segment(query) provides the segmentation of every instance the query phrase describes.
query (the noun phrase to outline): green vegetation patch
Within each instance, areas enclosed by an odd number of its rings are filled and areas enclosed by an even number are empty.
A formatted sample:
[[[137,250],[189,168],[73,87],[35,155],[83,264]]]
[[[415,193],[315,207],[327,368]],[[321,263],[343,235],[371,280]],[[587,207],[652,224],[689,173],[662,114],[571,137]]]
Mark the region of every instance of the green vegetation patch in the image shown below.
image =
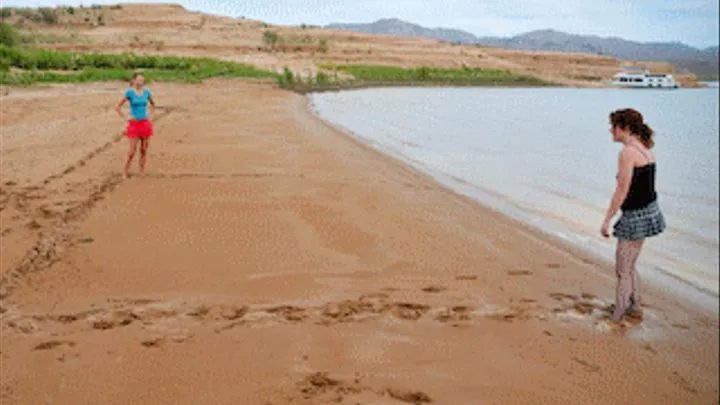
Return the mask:
[[[518,75],[506,70],[486,69],[465,67],[456,69],[448,68],[435,68],[425,67],[411,68],[377,65],[354,64],[348,65],[328,66],[332,69],[352,75],[356,80],[367,82],[391,83],[395,82],[408,83],[432,83],[492,85],[547,85],[550,84],[532,76]]]
[[[28,85],[36,83],[67,83],[112,80],[129,80],[135,71],[142,70],[147,80],[176,81],[198,83],[207,78],[221,77],[276,78],[277,74],[243,64],[206,58],[193,58],[170,56],[137,55],[130,53],[114,54],[62,52],[44,49],[30,48],[16,48],[0,44],[0,84],[11,85]],[[17,71],[9,71],[13,67]]]
[[[325,64],[320,66],[321,70],[314,77],[301,77],[295,74],[286,67],[283,73],[278,76],[278,83],[280,87],[300,93],[357,88],[383,86],[533,86],[549,86],[556,85],[531,76],[518,75],[508,71],[500,70],[471,68],[465,67],[458,69],[421,67],[417,68],[406,68],[390,66],[358,64],[344,65]]]

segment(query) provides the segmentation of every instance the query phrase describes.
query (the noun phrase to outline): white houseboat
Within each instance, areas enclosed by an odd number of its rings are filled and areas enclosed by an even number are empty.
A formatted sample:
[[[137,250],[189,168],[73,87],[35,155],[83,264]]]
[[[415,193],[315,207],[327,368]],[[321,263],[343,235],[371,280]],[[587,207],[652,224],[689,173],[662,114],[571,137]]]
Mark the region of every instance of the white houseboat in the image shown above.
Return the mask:
[[[671,88],[675,89],[680,87],[671,74],[663,74],[644,72],[622,72],[614,75],[612,82],[611,80],[612,85],[631,88]]]

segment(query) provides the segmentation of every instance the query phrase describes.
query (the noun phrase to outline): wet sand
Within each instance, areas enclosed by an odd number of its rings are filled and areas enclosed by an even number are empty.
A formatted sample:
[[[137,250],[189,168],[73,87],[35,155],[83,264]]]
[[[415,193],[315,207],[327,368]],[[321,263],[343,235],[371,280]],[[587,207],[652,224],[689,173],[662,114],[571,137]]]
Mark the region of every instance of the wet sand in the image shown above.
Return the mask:
[[[444,188],[431,179],[366,147],[311,114],[305,97],[258,82],[214,80],[202,85],[155,84],[151,86],[159,105],[145,178],[120,179],[126,148],[122,120],[111,110],[124,88],[114,83],[13,90],[1,98],[2,136],[0,331],[1,404],[326,404],[718,404],[718,319],[671,295],[645,286],[645,320],[618,330],[609,330],[604,319],[614,294],[613,269]]]

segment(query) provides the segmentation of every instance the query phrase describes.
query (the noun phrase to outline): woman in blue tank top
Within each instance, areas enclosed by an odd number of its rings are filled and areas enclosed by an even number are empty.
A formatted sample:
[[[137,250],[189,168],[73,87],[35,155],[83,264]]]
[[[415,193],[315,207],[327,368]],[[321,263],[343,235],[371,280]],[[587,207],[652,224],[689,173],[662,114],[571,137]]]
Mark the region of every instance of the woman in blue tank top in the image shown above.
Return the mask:
[[[116,110],[123,119],[127,118],[121,112],[121,107],[127,102],[130,107],[130,114],[127,119],[128,124],[126,130],[126,134],[129,140],[129,149],[124,169],[123,176],[127,179],[130,166],[136,152],[138,143],[140,144],[140,156],[139,161],[140,175],[144,176],[147,153],[150,138],[153,134],[153,129],[150,118],[155,112],[155,103],[152,97],[151,91],[144,87],[144,78],[142,74],[136,73],[131,84],[131,88],[127,89],[122,98],[116,107]],[[152,114],[149,115],[147,109],[149,103],[152,109]]]
[[[617,323],[626,315],[641,317],[642,313],[640,302],[639,279],[635,266],[645,239],[658,235],[664,231],[666,226],[664,218],[658,204],[655,186],[656,161],[652,149],[654,145],[653,130],[645,123],[642,114],[633,109],[616,110],[610,114],[612,140],[623,144],[618,161],[617,185],[601,228],[602,237],[609,237],[610,222],[619,209],[623,213],[613,227],[613,236],[617,237],[616,258],[616,273],[617,279],[615,308],[610,320]]]

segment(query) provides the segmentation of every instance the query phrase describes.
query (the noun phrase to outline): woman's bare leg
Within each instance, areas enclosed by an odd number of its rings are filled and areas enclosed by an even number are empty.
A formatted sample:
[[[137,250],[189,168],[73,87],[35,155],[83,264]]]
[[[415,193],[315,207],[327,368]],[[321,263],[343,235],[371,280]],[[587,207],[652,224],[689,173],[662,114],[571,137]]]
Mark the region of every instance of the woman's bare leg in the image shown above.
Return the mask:
[[[641,305],[640,286],[640,280],[639,275],[636,268],[636,264],[643,245],[644,240],[636,241],[636,250],[634,250],[634,259],[632,263],[632,291],[630,299],[631,305],[629,311],[637,313],[642,313]]]
[[[130,167],[136,151],[137,147],[138,139],[136,138],[130,138],[129,141],[129,148],[123,174],[124,178],[128,177]]]
[[[147,151],[149,146],[149,138],[141,138],[139,163],[140,169],[140,176],[144,176],[145,172],[145,168],[147,155]]]
[[[611,317],[612,321],[617,322],[621,320],[631,307],[633,303],[633,298],[639,298],[637,280],[635,280],[636,275],[634,270],[634,266],[636,262],[643,244],[643,240],[619,240],[616,252],[616,271],[617,279],[615,309]]]

